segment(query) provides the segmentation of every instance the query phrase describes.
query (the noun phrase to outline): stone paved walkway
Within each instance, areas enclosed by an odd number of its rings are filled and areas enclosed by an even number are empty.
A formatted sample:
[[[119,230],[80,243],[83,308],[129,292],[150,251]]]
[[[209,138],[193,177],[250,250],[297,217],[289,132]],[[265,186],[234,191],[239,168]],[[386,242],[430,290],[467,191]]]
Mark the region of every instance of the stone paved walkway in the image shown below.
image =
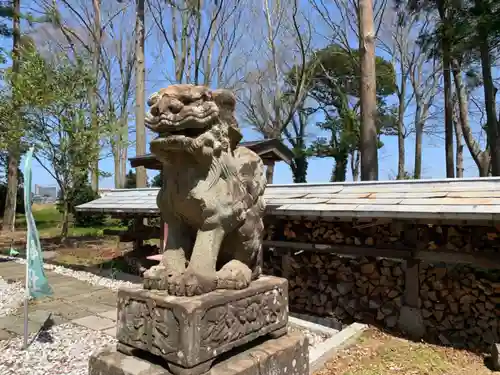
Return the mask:
[[[30,333],[37,333],[50,315],[54,325],[70,322],[96,330],[100,330],[110,335],[115,336],[117,315],[116,306],[116,292],[104,287],[97,286],[69,277],[45,270],[54,294],[50,297],[46,297],[29,302],[29,322],[28,326]],[[0,340],[8,339],[14,336],[23,334],[23,306],[15,314],[0,318]],[[11,261],[0,262],[0,276],[5,280],[20,281],[24,282],[25,274],[25,266]]]

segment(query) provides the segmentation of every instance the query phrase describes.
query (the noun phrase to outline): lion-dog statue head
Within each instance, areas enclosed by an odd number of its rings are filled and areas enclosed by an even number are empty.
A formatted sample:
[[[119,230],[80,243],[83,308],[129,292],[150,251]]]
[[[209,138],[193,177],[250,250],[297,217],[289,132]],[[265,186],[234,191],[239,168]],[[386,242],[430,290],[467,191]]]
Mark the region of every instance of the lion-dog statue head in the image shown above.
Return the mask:
[[[148,98],[149,113],[145,118],[146,126],[160,136],[151,142],[151,151],[164,162],[168,162],[174,153],[184,153],[205,157],[233,150],[240,141],[242,136],[237,127],[237,123],[233,115],[235,110],[236,100],[232,92],[224,89],[212,90],[204,86],[199,86],[184,84],[176,84],[160,90]]]

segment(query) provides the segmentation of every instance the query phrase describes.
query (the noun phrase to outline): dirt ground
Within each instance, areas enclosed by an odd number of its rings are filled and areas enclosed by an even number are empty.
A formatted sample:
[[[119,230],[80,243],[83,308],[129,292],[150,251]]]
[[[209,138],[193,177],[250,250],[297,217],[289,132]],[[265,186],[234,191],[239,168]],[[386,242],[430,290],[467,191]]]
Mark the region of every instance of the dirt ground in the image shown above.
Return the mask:
[[[370,328],[350,347],[340,350],[324,368],[313,375],[389,375],[393,374],[404,375],[490,375],[495,373],[487,367],[488,359],[483,356],[466,351],[423,343],[418,343],[395,337],[382,332],[375,328]]]

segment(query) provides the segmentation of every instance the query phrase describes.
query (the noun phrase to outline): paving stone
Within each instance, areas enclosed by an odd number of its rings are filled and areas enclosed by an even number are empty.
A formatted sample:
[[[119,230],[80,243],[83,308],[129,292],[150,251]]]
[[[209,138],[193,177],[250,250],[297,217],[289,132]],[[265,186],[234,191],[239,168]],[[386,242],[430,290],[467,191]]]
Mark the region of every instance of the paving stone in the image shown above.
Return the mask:
[[[115,310],[109,310],[105,312],[101,313],[98,313],[99,316],[116,321],[117,319],[117,309],[113,309]]]
[[[74,303],[68,303],[63,301],[57,300],[59,301],[54,301],[47,303],[38,305],[37,308],[51,312],[67,320],[72,320],[84,317],[89,315],[89,311],[85,310],[81,306]]]
[[[8,316],[0,317],[0,329],[5,329],[11,326],[16,324],[16,320],[17,321],[21,318],[18,316],[14,315],[10,315]]]
[[[49,318],[50,316],[50,320],[53,325],[57,325],[66,323],[69,321],[58,314],[57,316],[57,312],[52,312],[44,310],[35,310],[33,311],[29,311],[28,316],[29,320],[40,323],[41,324],[45,324]]]
[[[114,328],[110,328],[102,331],[104,334],[114,337],[116,337],[116,333],[117,329],[116,327],[112,327]]]
[[[24,333],[24,319],[19,317],[17,319],[12,321],[10,325],[4,328],[6,330],[15,334],[19,335],[23,335]],[[28,321],[28,332],[29,334],[36,333],[39,331],[42,326],[42,324],[37,322],[32,321]]]
[[[8,340],[16,336],[15,335],[15,334],[4,329],[0,329],[0,341],[4,340]]]
[[[72,323],[76,324],[95,330],[103,330],[116,327],[116,323],[112,320],[101,317],[94,315],[89,316],[78,319],[73,320]]]
[[[117,303],[117,293],[107,289],[96,290],[89,287],[87,290],[79,295],[64,297],[64,299],[70,301],[91,300],[95,304],[105,304],[112,307],[116,307]]]
[[[75,284],[75,285],[66,286],[62,287],[52,285],[53,291],[54,291],[54,295],[58,298],[62,298],[79,295],[87,292],[88,288],[83,287],[79,285]]]

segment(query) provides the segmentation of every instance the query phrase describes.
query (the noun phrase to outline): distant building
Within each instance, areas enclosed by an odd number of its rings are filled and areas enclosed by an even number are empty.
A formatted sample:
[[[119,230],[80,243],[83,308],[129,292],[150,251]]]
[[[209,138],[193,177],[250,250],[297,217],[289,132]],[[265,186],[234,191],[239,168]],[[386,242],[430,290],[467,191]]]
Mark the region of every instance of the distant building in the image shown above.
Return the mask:
[[[52,203],[57,201],[58,195],[57,187],[55,186],[44,186],[35,184],[35,187],[33,201],[38,202],[48,203]]]

